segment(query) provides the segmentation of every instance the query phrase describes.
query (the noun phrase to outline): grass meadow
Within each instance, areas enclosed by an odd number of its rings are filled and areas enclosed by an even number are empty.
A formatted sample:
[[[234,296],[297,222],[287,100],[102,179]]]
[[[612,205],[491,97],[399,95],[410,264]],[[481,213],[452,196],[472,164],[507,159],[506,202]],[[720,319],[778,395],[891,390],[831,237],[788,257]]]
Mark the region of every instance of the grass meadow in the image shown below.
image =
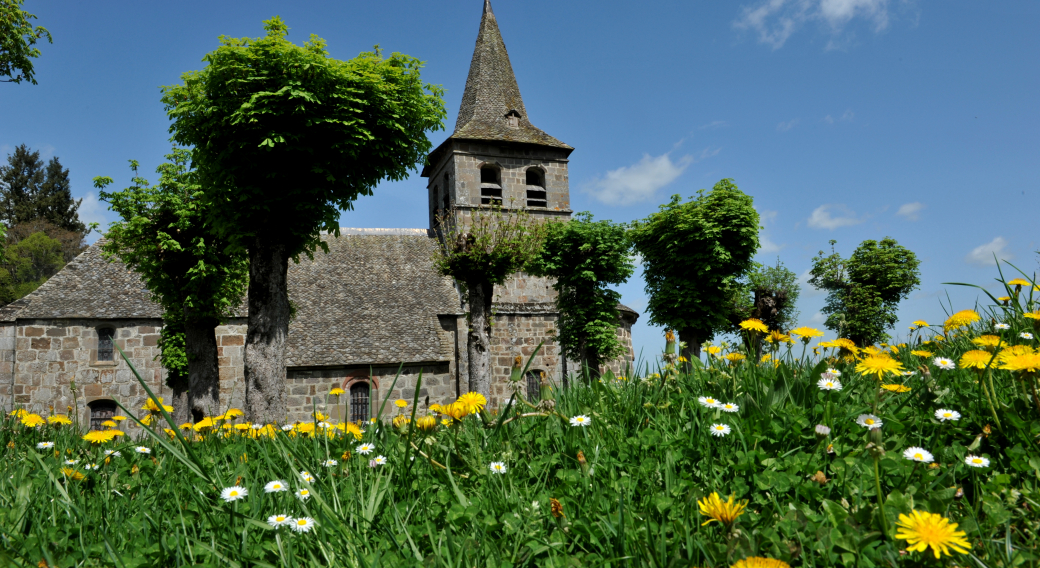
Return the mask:
[[[947,322],[918,322],[907,343],[859,349],[840,341],[819,343],[808,328],[766,337],[762,357],[740,345],[713,345],[703,363],[666,355],[651,369],[543,390],[543,400],[533,405],[517,399],[494,411],[472,396],[431,412],[418,401],[377,401],[380,421],[359,426],[323,422],[288,425],[248,425],[233,411],[200,428],[177,429],[160,410],[124,409],[130,418],[113,426],[141,435],[88,434],[57,416],[16,411],[5,418],[0,435],[0,564],[7,566],[339,566],[364,567],[777,566],[1037,566],[1040,561],[1040,400],[1037,396],[1039,318],[1033,283],[1010,281],[1003,298],[953,314]],[[150,427],[122,428],[143,417]]]

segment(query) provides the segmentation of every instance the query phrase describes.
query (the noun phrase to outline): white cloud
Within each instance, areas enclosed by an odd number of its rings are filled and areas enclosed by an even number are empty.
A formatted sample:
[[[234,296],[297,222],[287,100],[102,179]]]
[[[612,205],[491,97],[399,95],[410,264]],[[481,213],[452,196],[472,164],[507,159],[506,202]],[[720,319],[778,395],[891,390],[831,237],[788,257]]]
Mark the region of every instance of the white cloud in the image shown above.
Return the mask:
[[[820,325],[824,324],[828,317],[820,312],[816,312],[809,320],[811,324]]]
[[[759,236],[760,240],[760,246],[758,253],[772,254],[778,252],[783,249],[786,245],[776,243],[766,234],[766,230],[774,221],[778,215],[778,211],[768,210],[759,211],[760,221],[762,225],[762,229]]]
[[[744,7],[740,18],[732,24],[736,29],[751,30],[757,33],[760,42],[769,45],[775,50],[781,48],[798,29],[809,22],[820,22],[832,36],[827,49],[837,47],[836,37],[841,35],[847,25],[855,18],[862,18],[871,22],[876,34],[887,28],[889,21],[888,0],[763,0],[756,5]]]
[[[668,185],[681,175],[688,166],[696,160],[691,156],[685,156],[674,162],[667,153],[657,157],[652,157],[648,154],[644,154],[643,158],[635,164],[610,171],[602,178],[594,181],[584,190],[602,202],[613,205],[627,205],[638,202],[653,199],[657,190]],[[713,154],[706,150],[702,153],[702,158],[717,154],[719,150],[715,150]]]
[[[796,281],[801,290],[801,297],[810,297],[826,295],[826,290],[818,289],[809,284],[809,280],[811,277],[811,269],[806,269],[803,273],[799,275]]]
[[[701,126],[700,129],[713,129],[722,128],[728,126],[728,122],[720,120],[716,120]]]
[[[829,124],[833,124],[836,122],[844,122],[852,120],[854,117],[854,113],[850,110],[846,110],[839,118],[835,118],[831,115],[826,115],[823,120]]]
[[[901,216],[911,221],[916,221],[919,217],[919,212],[925,208],[925,204],[917,202],[903,204],[896,213],[896,215]]]
[[[1002,237],[998,236],[988,243],[979,246],[975,248],[965,257],[965,261],[969,263],[984,266],[992,267],[995,262],[994,257],[1000,260],[1013,260],[1013,255],[1005,249],[1009,243]]]
[[[100,225],[99,229],[103,232],[107,229],[108,224],[110,220],[109,215],[108,205],[100,201],[95,193],[91,191],[86,193],[82,198],[82,201],[77,211],[80,219],[83,223],[88,225],[92,222],[98,222]]]
[[[798,124],[799,120],[797,118],[786,122],[782,122],[777,125],[777,130],[781,132],[788,131]]]
[[[856,214],[843,204],[824,204],[814,210],[808,220],[808,226],[814,228],[827,229],[831,230],[842,227],[855,225],[861,223],[864,219],[856,217]],[[836,217],[832,215],[832,211],[840,215]]]

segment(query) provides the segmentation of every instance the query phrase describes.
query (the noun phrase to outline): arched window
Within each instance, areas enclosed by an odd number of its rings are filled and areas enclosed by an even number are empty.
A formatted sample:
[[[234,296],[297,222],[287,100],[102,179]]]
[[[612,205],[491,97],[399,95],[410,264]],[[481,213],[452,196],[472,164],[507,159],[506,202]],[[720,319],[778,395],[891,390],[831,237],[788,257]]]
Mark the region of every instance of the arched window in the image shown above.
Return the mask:
[[[106,428],[101,424],[107,420],[111,420],[116,414],[117,407],[114,401],[101,399],[93,401],[87,404],[90,410],[90,430],[103,430]]]
[[[532,370],[527,372],[525,376],[528,400],[529,402],[536,403],[540,400],[540,381],[545,372],[537,370]]]
[[[114,361],[114,356],[113,339],[115,330],[111,328],[100,328],[97,330],[98,336],[97,361]]]
[[[545,188],[544,173],[541,169],[533,167],[526,170],[526,185],[527,207],[547,207],[547,196]]]
[[[450,193],[449,174],[445,173],[444,176],[444,184],[445,188],[442,200],[443,209],[446,215],[450,210]]]
[[[481,205],[502,205],[502,189],[499,168],[489,165],[481,166],[480,172],[481,180]]]
[[[357,382],[350,387],[350,421],[355,422],[367,422],[370,417],[370,387],[368,382]]]

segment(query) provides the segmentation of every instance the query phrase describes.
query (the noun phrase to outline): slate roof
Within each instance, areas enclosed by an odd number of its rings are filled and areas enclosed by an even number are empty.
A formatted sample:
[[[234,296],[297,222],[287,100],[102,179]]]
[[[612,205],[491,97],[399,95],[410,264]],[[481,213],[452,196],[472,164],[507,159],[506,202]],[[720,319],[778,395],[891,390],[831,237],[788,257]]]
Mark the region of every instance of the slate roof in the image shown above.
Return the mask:
[[[483,14],[455,129],[450,139],[487,140],[526,143],[568,149],[572,148],[534,126],[529,120],[509,58],[508,54],[489,0],[485,0]],[[512,111],[519,114],[518,125],[512,128],[506,115]]]

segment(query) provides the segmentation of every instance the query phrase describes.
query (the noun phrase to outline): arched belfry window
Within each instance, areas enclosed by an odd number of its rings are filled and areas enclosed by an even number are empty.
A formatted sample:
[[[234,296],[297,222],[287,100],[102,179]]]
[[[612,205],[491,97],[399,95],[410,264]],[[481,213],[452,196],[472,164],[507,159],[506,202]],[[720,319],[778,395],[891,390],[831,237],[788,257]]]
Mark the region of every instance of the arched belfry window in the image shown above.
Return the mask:
[[[502,196],[501,173],[499,168],[491,165],[486,165],[481,167],[480,171],[481,183],[481,205],[502,205]]]
[[[450,179],[448,173],[444,173],[444,191],[443,196],[442,207],[445,213],[449,212],[451,208],[450,201],[450,195],[451,193],[449,181]]]
[[[527,207],[547,207],[547,196],[545,188],[545,175],[541,168],[533,167],[526,170],[526,185]]]
[[[355,422],[367,422],[370,417],[370,385],[366,382],[357,382],[350,387],[350,421]]]
[[[544,374],[544,371],[532,370],[526,373],[525,379],[527,391],[528,401],[536,404],[540,399],[540,386],[541,378]]]
[[[101,399],[88,403],[88,407],[90,410],[90,430],[102,430],[106,429],[102,423],[113,418],[116,414],[117,407],[114,401]]]
[[[113,341],[115,330],[111,328],[100,328],[97,330],[98,336],[97,361],[114,361],[114,354]]]

